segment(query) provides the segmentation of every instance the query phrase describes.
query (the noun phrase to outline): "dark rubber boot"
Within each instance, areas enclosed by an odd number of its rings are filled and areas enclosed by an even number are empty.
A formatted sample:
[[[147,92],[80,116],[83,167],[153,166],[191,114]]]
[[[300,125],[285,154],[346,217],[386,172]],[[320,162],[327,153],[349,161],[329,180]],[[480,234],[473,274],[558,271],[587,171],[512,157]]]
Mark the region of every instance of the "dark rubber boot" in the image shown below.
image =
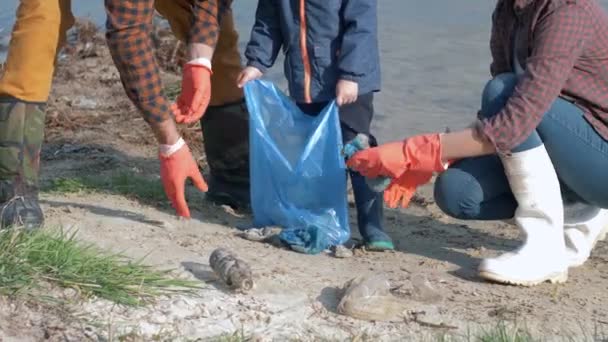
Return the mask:
[[[21,227],[27,230],[33,230],[41,227],[44,223],[43,213],[38,202],[40,159],[40,152],[44,134],[44,121],[45,117],[43,105],[26,103],[11,99],[2,99],[0,103],[0,228]]]
[[[209,189],[206,195],[207,199],[217,204],[230,206],[239,209],[250,209],[249,151],[249,115],[245,102],[241,102],[220,106],[209,107],[201,120],[205,152],[210,171],[208,178]]]
[[[383,221],[383,194],[372,191],[366,181],[365,177],[358,173],[350,171],[350,175],[354,194],[355,203],[357,212],[357,220],[360,233],[364,240],[368,250],[377,251],[394,250],[394,245],[391,238],[384,232],[382,221]]]

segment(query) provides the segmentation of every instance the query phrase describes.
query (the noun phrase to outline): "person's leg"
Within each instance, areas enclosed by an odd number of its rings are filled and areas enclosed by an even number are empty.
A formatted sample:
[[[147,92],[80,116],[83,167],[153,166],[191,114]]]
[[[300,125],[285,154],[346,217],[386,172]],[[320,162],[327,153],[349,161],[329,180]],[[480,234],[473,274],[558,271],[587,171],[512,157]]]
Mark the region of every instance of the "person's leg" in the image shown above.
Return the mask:
[[[212,62],[214,72],[211,78],[212,86],[212,92],[210,104],[205,114],[201,120],[205,151],[210,171],[208,198],[220,204],[226,204],[236,207],[250,208],[249,142],[249,114],[244,98],[243,90],[237,87],[236,79],[242,69],[238,44],[238,35],[235,29],[232,10],[228,10],[220,17],[220,34]]]
[[[568,102],[558,99],[544,117],[536,132],[523,144],[517,147],[520,151],[538,144],[537,136],[543,142],[560,179],[564,210],[564,232],[568,256],[568,265],[572,267],[582,265],[588,258],[591,250],[597,241],[603,239],[608,229],[608,211],[599,209],[606,206],[608,182],[597,181],[603,177],[602,170],[606,170],[606,141],[599,136],[584,118],[580,109]],[[508,218],[517,206],[506,178],[502,176],[502,166],[496,163],[498,157],[473,158],[458,162],[440,176],[435,183],[435,194],[437,203],[441,209],[451,216],[462,219],[490,220]],[[494,107],[498,111],[509,97],[516,80],[511,76],[503,75],[489,83],[484,92],[484,108]],[[492,114],[494,110],[482,110],[482,115]],[[493,164],[486,161],[495,160]]]
[[[552,162],[538,133],[534,131],[526,140],[512,150],[510,154],[500,156],[511,191],[517,202],[514,218],[515,222],[524,234],[525,238],[523,245],[515,251],[495,258],[485,259],[479,267],[480,276],[486,279],[503,283],[530,286],[546,281],[561,282],[567,279],[567,267],[563,229],[563,207],[559,181]],[[512,74],[503,74],[488,83],[484,91],[480,116],[486,118],[496,115],[504,106],[513,92],[518,79]]]
[[[604,239],[608,228],[608,190],[608,142],[599,135],[583,116],[583,111],[573,104],[562,99],[558,99],[543,119],[537,130],[547,149],[562,183],[565,195],[564,205],[566,211],[564,228],[570,267],[581,266],[589,257],[591,252],[597,241]]]
[[[357,213],[357,223],[359,231],[365,242],[367,249],[376,251],[393,250],[394,246],[392,239],[388,236],[384,230],[383,225],[384,213],[383,215],[384,206],[383,193],[379,193],[372,190],[368,184],[365,177],[357,172],[349,171]],[[346,144],[355,138],[360,133],[370,136],[370,146],[377,146],[376,138],[371,134],[371,122],[374,114],[373,99],[373,93],[360,95],[354,103],[342,106],[339,110],[343,143]]]
[[[563,230],[563,208],[559,182],[552,162],[538,133],[534,131],[525,141],[511,151],[511,155],[466,159],[455,164],[438,178],[435,188],[438,205],[449,214],[466,219],[506,219],[513,215],[515,222],[525,235],[524,244],[517,250],[492,259],[485,259],[481,264],[479,270],[482,277],[491,280],[506,283],[522,285],[533,285],[545,281],[564,281],[567,277],[567,268]],[[518,82],[514,74],[501,74],[489,82],[483,91],[481,108],[479,116],[485,118],[494,116],[503,108]]]
[[[15,98],[24,102],[39,103],[45,103],[48,98],[52,82],[57,52],[64,43],[66,38],[66,32],[74,25],[74,19],[70,9],[71,0],[21,0],[16,15],[16,21],[13,28],[4,73],[0,80],[0,96]]]
[[[52,81],[57,51],[65,41],[66,32],[74,23],[69,0],[21,0],[16,16],[16,21],[12,34],[4,73],[0,80],[0,208],[1,227],[20,225],[28,229],[34,229],[43,225],[43,214],[38,202],[38,185],[40,152],[44,133],[44,105],[48,98]]]
[[[504,220],[511,219],[514,215],[517,203],[513,195],[501,161],[497,155],[464,159],[456,162],[447,170],[437,177],[434,188],[434,194],[437,205],[447,214],[458,219],[471,220]],[[515,74],[501,74],[486,84],[482,96],[480,116],[492,116],[499,112],[504,106],[510,97],[517,82]],[[535,144],[534,137],[529,141],[524,144]]]
[[[501,162],[497,155],[463,159],[455,163],[447,170],[438,176],[434,185],[434,196],[436,204],[443,212],[452,217],[463,220],[507,220],[513,218],[517,205],[512,193]]]
[[[390,250],[394,249],[394,245],[391,238],[384,232],[383,225],[383,194],[372,191],[364,177],[356,172],[349,171],[357,212],[357,222],[360,233],[364,240],[368,249],[377,251]],[[350,142],[357,134],[362,133],[370,136],[370,145],[377,146],[376,139],[370,132],[371,121],[373,116],[373,94],[365,94],[358,97],[355,103],[341,107],[339,111],[343,144]],[[328,102],[322,102],[318,103],[297,103],[300,110],[307,115],[316,116],[327,106]]]
[[[600,136],[584,117],[581,109],[575,105],[562,99],[558,99],[544,117],[537,130],[549,153],[562,182],[574,193],[587,203],[602,208],[608,208],[608,180],[608,155],[608,142]]]

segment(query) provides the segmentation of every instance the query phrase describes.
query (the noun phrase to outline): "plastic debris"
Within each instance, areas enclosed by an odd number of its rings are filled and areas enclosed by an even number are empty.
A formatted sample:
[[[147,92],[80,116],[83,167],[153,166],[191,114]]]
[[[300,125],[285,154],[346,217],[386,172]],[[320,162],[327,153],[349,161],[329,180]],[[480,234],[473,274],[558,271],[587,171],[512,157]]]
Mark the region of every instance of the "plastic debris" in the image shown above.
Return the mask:
[[[390,292],[390,284],[385,275],[381,275],[362,276],[352,279],[344,285],[344,294],[340,301],[337,309],[340,314],[346,315],[354,318],[371,321],[402,321],[406,310],[404,303]]]
[[[233,290],[248,291],[252,289],[254,285],[251,269],[249,265],[225,249],[221,248],[217,248],[210,256],[209,263],[215,274]]]
[[[333,248],[334,257],[339,258],[350,258],[354,256],[352,249],[350,249],[343,245],[338,245]]]

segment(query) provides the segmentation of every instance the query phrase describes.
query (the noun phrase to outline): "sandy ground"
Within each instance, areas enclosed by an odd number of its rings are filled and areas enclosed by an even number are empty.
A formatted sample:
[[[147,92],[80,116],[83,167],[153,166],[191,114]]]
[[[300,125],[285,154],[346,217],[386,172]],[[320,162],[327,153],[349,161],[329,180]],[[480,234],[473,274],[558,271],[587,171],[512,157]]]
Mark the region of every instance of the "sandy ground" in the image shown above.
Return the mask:
[[[148,256],[148,262],[163,268],[176,268],[179,275],[199,280],[206,285],[195,297],[164,298],[154,305],[141,309],[130,309],[95,300],[51,308],[5,300],[0,303],[0,341],[70,340],[130,340],[204,340],[241,330],[262,340],[338,340],[365,338],[385,341],[430,339],[444,333],[461,335],[505,321],[525,326],[532,332],[551,339],[563,336],[592,340],[608,330],[606,243],[600,243],[586,265],[572,271],[568,283],[524,288],[488,284],[477,278],[475,270],[481,259],[516,247],[520,243],[515,228],[502,223],[460,222],[443,216],[433,204],[430,187],[422,189],[417,202],[405,211],[387,211],[386,226],[396,243],[397,251],[389,253],[367,253],[357,250],[353,258],[337,259],[327,254],[308,256],[265,244],[247,241],[237,236],[237,227],[250,221],[248,213],[238,213],[206,203],[200,194],[190,191],[194,219],[188,222],[176,220],[166,205],[154,206],[115,194],[43,194],[42,201],[49,226],[77,230],[80,239],[135,257]],[[118,169],[130,170],[147,177],[158,178],[158,170],[153,139],[149,130],[124,95],[116,71],[110,64],[106,49],[93,37],[78,44],[62,57],[48,113],[47,143],[43,152],[43,180],[78,175],[106,175]],[[385,273],[401,297],[409,303],[409,314],[400,322],[387,323],[362,321],[339,315],[336,311],[340,286],[357,275]],[[253,267],[256,289],[248,294],[233,294],[215,279],[208,265],[209,254],[219,246],[235,252]],[[417,297],[411,279],[426,279],[440,298],[431,301]],[[184,128],[184,134],[200,157],[200,137],[196,128]],[[164,74],[166,83],[176,82],[176,75]]]

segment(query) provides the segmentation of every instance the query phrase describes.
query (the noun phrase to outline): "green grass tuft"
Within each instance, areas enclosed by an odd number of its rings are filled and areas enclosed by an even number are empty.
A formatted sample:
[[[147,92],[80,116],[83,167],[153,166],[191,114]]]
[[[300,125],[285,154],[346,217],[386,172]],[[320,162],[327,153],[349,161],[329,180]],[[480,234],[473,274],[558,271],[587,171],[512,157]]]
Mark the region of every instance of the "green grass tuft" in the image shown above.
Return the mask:
[[[104,177],[99,177],[87,176],[72,178],[60,178],[52,180],[50,183],[43,187],[43,191],[48,192],[70,193],[89,192],[102,192],[122,195],[151,203],[166,202],[166,197],[160,181],[143,177],[132,172],[123,171]]]
[[[246,342],[250,340],[250,339],[245,333],[243,329],[239,329],[234,332],[235,333],[229,334],[224,334],[220,336],[210,339],[214,342]]]
[[[75,234],[67,234],[63,232],[52,233],[40,231],[30,233],[19,230],[2,230],[0,234],[0,294],[9,295],[31,295],[41,282],[74,289],[84,296],[94,296],[106,299],[119,304],[134,306],[146,304],[158,296],[178,293],[192,293],[201,286],[197,282],[172,278],[167,271],[157,271],[143,264],[141,260],[133,261],[120,254],[109,254],[101,251],[93,245],[79,242],[75,239]]]
[[[496,327],[482,332],[475,340],[481,342],[531,342],[536,341],[532,338],[531,334],[526,331],[521,329],[516,326],[512,327],[508,327],[506,323],[502,322],[499,322]]]

